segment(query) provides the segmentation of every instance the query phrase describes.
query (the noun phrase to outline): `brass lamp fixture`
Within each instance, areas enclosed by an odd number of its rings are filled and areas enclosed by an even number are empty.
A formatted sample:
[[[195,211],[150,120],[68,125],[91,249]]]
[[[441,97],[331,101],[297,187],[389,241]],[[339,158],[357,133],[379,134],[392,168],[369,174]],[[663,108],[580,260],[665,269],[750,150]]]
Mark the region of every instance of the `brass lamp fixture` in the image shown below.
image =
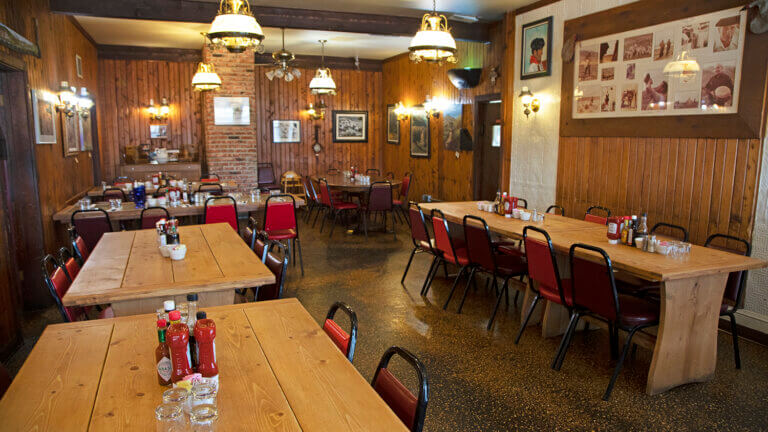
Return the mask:
[[[78,100],[75,87],[71,87],[67,81],[62,81],[59,88],[57,106],[56,106],[59,111],[70,117],[74,116],[77,110],[77,102]]]
[[[230,53],[240,53],[251,47],[263,53],[264,49],[262,42],[265,36],[261,27],[253,16],[247,0],[221,0],[218,13],[206,35],[213,45],[225,47]]]
[[[77,111],[80,116],[84,118],[89,117],[91,108],[93,107],[94,103],[89,93],[85,87],[80,88],[80,94],[77,100]]]
[[[215,72],[213,64],[200,62],[196,72],[192,80],[192,85],[194,90],[203,92],[204,91],[218,90],[222,84],[221,80],[217,73]]]
[[[307,113],[312,120],[320,120],[324,119],[325,113],[327,106],[321,99],[318,104],[314,106],[311,102],[307,109]]]
[[[436,13],[436,0],[433,0],[433,11],[423,16],[421,25],[419,30],[412,39],[409,48],[411,60],[417,63],[424,61],[442,64],[443,62],[456,63],[457,59],[456,55],[457,51],[456,43],[450,32],[447,19],[444,15]]]
[[[301,78],[301,72],[296,68],[289,65],[289,63],[295,60],[295,55],[285,49],[285,28],[282,28],[282,49],[272,53],[272,58],[276,66],[264,73],[271,82],[276,77],[279,79],[285,79],[286,82],[290,82],[295,78]]]
[[[440,114],[445,108],[446,103],[443,99],[439,98],[433,98],[427,94],[425,102],[422,105],[425,112],[435,118],[439,118]]]
[[[150,116],[150,119],[155,120],[165,120],[169,117],[170,111],[170,107],[167,98],[163,97],[160,106],[155,105],[153,99],[150,99],[150,103],[148,107],[148,111]]]
[[[521,99],[524,109],[523,113],[528,117],[532,112],[535,113],[539,111],[540,107],[540,102],[529,89],[526,85],[521,90],[519,96]]]
[[[402,121],[406,119],[410,116],[411,112],[411,109],[406,107],[405,106],[402,101],[399,101],[395,106],[393,111],[396,116],[397,116],[397,120]]]
[[[324,47],[328,40],[318,40],[321,44],[322,55],[321,60],[321,67],[317,69],[316,73],[309,85],[312,94],[317,94],[324,95],[322,94],[335,95],[336,93],[336,85],[332,77],[330,69],[324,66]]]

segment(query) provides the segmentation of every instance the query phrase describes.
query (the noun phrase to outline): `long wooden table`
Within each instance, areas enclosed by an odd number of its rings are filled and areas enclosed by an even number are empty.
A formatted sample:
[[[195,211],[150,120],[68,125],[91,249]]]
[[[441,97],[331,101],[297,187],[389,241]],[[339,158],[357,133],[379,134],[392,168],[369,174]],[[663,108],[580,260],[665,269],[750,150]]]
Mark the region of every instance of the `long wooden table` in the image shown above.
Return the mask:
[[[161,256],[155,229],[109,233],[104,234],[62,300],[64,306],[77,306],[111,304],[116,316],[150,313],[161,307],[163,300],[174,298],[177,302],[185,300],[187,294],[197,293],[201,307],[231,304],[235,301],[234,289],[259,286],[276,282],[274,276],[227,223],[220,224],[181,226],[179,231],[181,242],[187,246],[187,252],[184,260],[176,261]]]
[[[87,191],[87,196],[94,198],[98,198],[103,197],[104,191],[103,186],[95,186]],[[220,184],[224,192],[229,192],[233,190],[237,186],[231,183],[222,182],[218,184]],[[201,185],[211,184],[210,183],[196,182],[191,183],[192,188],[191,192],[193,193],[198,191],[198,187]],[[147,195],[155,193],[160,187],[153,185],[145,190]],[[110,185],[106,187],[116,187],[122,189],[120,186]],[[126,195],[130,194],[130,192],[124,190]]]
[[[608,253],[615,269],[646,280],[661,282],[661,309],[660,323],[653,345],[653,356],[647,382],[647,393],[656,394],[685,383],[708,381],[714,376],[716,362],[719,313],[729,272],[762,268],[768,265],[766,261],[694,245],[687,257],[677,258],[643,252],[635,248],[621,245],[610,245],[607,240],[605,226],[556,215],[546,215],[544,222],[537,223],[507,218],[499,215],[478,210],[476,202],[420,203],[423,210],[440,209],[449,221],[460,224],[466,214],[479,216],[485,220],[492,231],[508,237],[521,238],[525,226],[532,225],[547,231],[558,254],[561,271],[568,272],[566,256],[572,244],[582,243],[602,248]],[[568,315],[561,306],[548,303],[541,318],[542,332],[546,337],[563,333]],[[532,300],[531,290],[528,289],[525,305]]]
[[[217,327],[216,344],[220,390],[218,397],[219,418],[217,431],[403,431],[407,430],[386,404],[332,342],[296,298],[273,301],[204,308]],[[154,315],[139,315],[130,317],[51,325],[45,330],[0,403],[0,430],[78,431],[155,431],[154,409],[162,402],[162,392],[167,389],[157,383],[154,355],[157,339]]]

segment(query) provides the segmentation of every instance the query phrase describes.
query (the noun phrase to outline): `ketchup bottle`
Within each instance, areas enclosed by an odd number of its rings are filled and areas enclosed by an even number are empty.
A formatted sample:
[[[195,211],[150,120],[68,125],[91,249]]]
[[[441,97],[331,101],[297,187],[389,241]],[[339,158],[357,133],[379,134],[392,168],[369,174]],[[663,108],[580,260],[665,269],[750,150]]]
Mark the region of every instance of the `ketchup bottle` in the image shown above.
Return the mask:
[[[617,244],[620,242],[622,235],[622,231],[621,227],[622,217],[614,216],[608,218],[607,225],[607,235],[610,244]]]
[[[172,323],[167,331],[167,343],[170,349],[172,368],[171,380],[175,383],[181,380],[186,376],[192,374],[191,359],[189,349],[189,330],[187,324],[180,322],[180,311],[173,311],[168,315]]]
[[[215,323],[212,319],[207,319],[205,312],[200,311],[197,315],[198,319],[194,329],[194,333],[197,344],[198,356],[197,354],[198,364],[198,371],[203,377],[212,379],[218,382],[218,368],[216,360],[215,345],[216,328]]]

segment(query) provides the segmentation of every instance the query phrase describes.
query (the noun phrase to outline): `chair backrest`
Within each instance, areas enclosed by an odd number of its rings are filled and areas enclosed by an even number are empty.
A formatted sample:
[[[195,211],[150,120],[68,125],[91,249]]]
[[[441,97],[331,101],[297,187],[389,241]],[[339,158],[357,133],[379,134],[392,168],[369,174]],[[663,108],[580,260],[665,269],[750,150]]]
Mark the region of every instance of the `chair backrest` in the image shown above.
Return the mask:
[[[326,179],[321,178],[317,181],[320,189],[320,203],[327,206],[332,207],[332,202],[331,193]]]
[[[313,189],[310,178],[307,176],[302,176],[301,182],[304,190],[305,196],[308,202],[315,202],[316,198],[313,193]]]
[[[234,198],[227,196],[223,196],[221,197],[210,197],[205,201],[204,212],[204,223],[209,224],[227,222],[239,234],[237,205]],[[216,201],[229,201],[232,203],[220,204],[209,205],[210,202],[214,202]]]
[[[569,305],[566,301],[565,296],[563,292],[562,285],[554,249],[552,245],[551,238],[545,230],[532,226],[525,226],[523,232],[523,241],[528,268],[528,275],[531,280],[535,281],[551,290],[556,290],[559,294],[563,305]],[[544,236],[545,240],[543,241],[530,237],[530,232],[536,232]]]
[[[368,211],[388,211],[392,210],[392,186],[390,181],[377,181],[370,184],[368,199]]]
[[[558,205],[552,205],[547,208],[546,213],[557,214],[558,209],[561,216],[565,216],[565,212],[563,207]]]
[[[220,177],[216,174],[212,173],[208,173],[207,177],[201,177],[200,180],[201,183],[219,183],[220,181]]]
[[[517,207],[520,208],[527,209],[527,200],[523,198],[517,198]]]
[[[73,225],[68,228],[68,234],[71,242],[72,250],[76,259],[81,267],[87,259],[89,254],[89,251],[83,239],[77,232]]]
[[[289,194],[279,194],[277,195],[270,195],[265,202],[264,230],[268,232],[275,230],[295,229],[298,234],[298,229],[295,214],[295,200],[293,196]]]
[[[61,247],[58,252],[58,263],[62,266],[65,271],[66,275],[70,280],[70,281],[74,281],[80,270],[80,265],[74,257],[69,249],[65,247]]]
[[[276,178],[274,174],[274,169],[272,163],[258,163],[257,167],[258,169],[258,186],[276,184]]]
[[[485,221],[480,217],[469,215],[463,217],[463,225],[468,258],[471,264],[478,265],[485,269],[492,271],[496,271],[496,262],[490,231]]]
[[[650,234],[654,234],[659,229],[665,228],[672,232],[676,232],[678,238],[684,242],[688,242],[689,238],[688,232],[685,228],[681,226],[663,222],[659,222],[654,225],[650,230]]]
[[[254,243],[252,248],[254,252],[260,259],[262,263],[266,261],[266,257],[268,249],[270,243],[266,235],[263,231],[256,231],[254,239]]]
[[[431,212],[431,216],[435,243],[435,248],[442,256],[445,259],[456,261],[456,256],[452,238],[451,239],[448,223],[441,211],[437,209],[433,209]]]
[[[370,168],[366,170],[366,176],[372,176],[379,177],[381,176],[381,172],[379,169],[375,168]]]
[[[734,236],[723,234],[713,234],[708,237],[705,243],[705,247],[709,247],[746,256],[751,256],[751,244],[746,240]],[[729,273],[723,298],[733,303],[734,309],[737,309],[741,307],[747,275],[747,271],[739,271]],[[728,241],[741,245],[741,248],[728,247]],[[713,243],[718,241],[722,241],[726,244],[722,246]]]
[[[372,385],[375,390],[407,427],[413,432],[422,432],[429,396],[429,384],[426,369],[422,362],[414,355],[404,348],[394,346],[387,349],[379,362],[372,381]],[[418,396],[414,396],[412,392],[406,387],[391,373],[388,367],[389,362],[395,353],[413,367],[417,374],[419,383]]]
[[[125,194],[125,193],[122,189],[115,187],[110,187],[105,189],[102,195],[103,201],[108,201],[111,199],[120,199],[124,201],[128,201],[128,199]]]
[[[394,180],[395,176],[394,172],[390,171],[386,172],[385,176],[387,179]]]
[[[164,219],[168,220],[170,217],[168,210],[163,207],[158,207],[148,207],[142,210],[140,215],[141,221],[141,229],[151,229],[155,228],[155,225],[159,220]]]
[[[71,216],[71,224],[82,238],[89,251],[93,250],[103,234],[106,232],[112,232],[112,228],[108,213],[101,209],[90,209],[88,210],[76,210]]]
[[[431,242],[424,215],[422,209],[414,202],[409,202],[409,217],[412,240],[415,246],[419,246],[421,242],[425,242],[426,244],[431,245]]]
[[[253,217],[249,217],[247,225],[241,233],[241,237],[244,241],[249,247],[249,248],[253,249],[256,236],[257,226],[257,221]]]
[[[53,255],[48,254],[42,260],[41,265],[44,281],[58,308],[64,320],[68,322],[73,322],[82,316],[84,312],[81,308],[73,308],[65,307],[61,300],[71,286],[71,280],[67,275],[65,270]]]
[[[594,246],[583,244],[573,244],[569,251],[569,257],[571,269],[572,297],[574,305],[588,310],[612,321],[620,320],[620,306],[611,261],[606,252],[602,249]],[[576,256],[577,252],[592,255],[593,259],[587,259]],[[600,256],[600,262],[593,261],[595,255]]]
[[[223,188],[221,184],[217,183],[201,183],[198,187],[198,192],[205,192],[209,193],[213,195],[223,195]]]
[[[125,176],[118,176],[116,177],[115,177],[112,183],[114,184],[129,183],[133,183],[133,179],[131,177]]]
[[[402,181],[399,193],[399,199],[404,203],[408,198],[409,191],[411,183],[412,177],[412,173],[406,173]]]
[[[587,209],[584,220],[589,222],[598,223],[603,225],[607,224],[608,217],[611,217],[611,212],[608,208],[600,206],[592,206]],[[606,215],[595,214],[592,212],[600,212],[601,210]]]
[[[358,328],[358,322],[356,314],[352,308],[347,303],[341,302],[335,302],[328,311],[325,321],[322,328],[334,343],[349,360],[351,363],[353,360]],[[349,318],[351,326],[350,333],[345,332],[333,319],[337,310],[343,311]]]
[[[270,242],[266,256],[265,264],[275,276],[276,283],[259,287],[255,301],[261,301],[278,299],[282,298],[283,287],[289,258],[285,246],[278,242]],[[278,248],[281,252],[275,255],[272,251],[273,248]]]

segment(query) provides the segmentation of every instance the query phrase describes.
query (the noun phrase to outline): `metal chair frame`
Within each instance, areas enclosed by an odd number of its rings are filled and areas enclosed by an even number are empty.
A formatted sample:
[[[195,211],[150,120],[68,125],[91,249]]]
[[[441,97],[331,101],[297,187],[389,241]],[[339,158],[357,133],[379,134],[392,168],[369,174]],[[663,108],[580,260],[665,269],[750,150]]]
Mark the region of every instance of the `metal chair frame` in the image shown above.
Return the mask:
[[[289,242],[288,243],[288,253],[295,268],[296,260],[296,250],[298,249],[301,272],[302,276],[304,275],[303,262],[303,258],[301,250],[301,244],[299,236],[298,221],[295,212],[296,207],[295,198],[290,194],[277,194],[275,195],[270,195],[265,202],[264,219],[265,229],[266,231],[267,215],[270,201],[274,199],[283,198],[289,198],[294,212],[294,216],[296,237]]]
[[[409,426],[412,432],[422,432],[429,398],[429,383],[426,368],[422,362],[414,355],[409,351],[398,346],[392,346],[386,350],[379,363],[370,385],[375,386],[380,371],[387,367],[392,357],[396,354],[403,359],[413,367],[418,375],[419,387],[416,412],[414,418],[414,424]]]
[[[350,362],[353,362],[358,330],[358,320],[355,312],[350,305],[344,302],[335,302],[326,314],[326,320],[333,320],[335,313],[339,310],[343,311],[349,318],[351,325],[350,334],[350,340],[347,357]]]

